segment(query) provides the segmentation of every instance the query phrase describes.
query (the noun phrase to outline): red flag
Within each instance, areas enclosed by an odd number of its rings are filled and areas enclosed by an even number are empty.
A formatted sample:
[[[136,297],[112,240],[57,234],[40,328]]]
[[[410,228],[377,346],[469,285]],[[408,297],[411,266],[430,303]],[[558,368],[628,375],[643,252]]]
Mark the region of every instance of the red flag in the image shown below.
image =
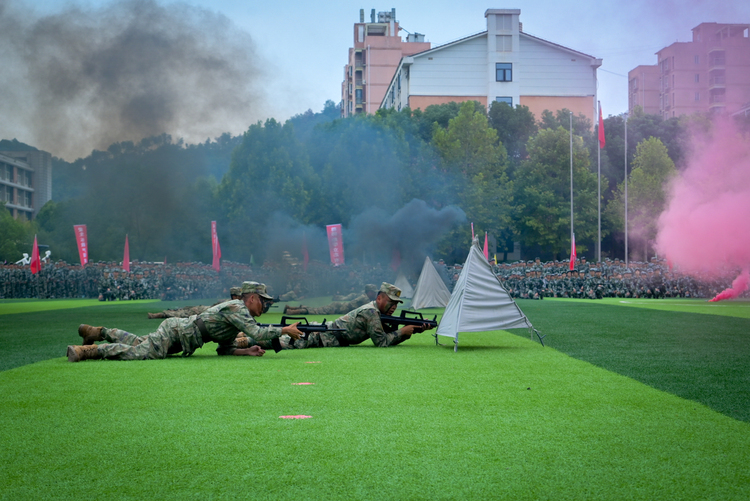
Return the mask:
[[[38,273],[41,269],[41,263],[40,259],[38,246],[36,234],[35,237],[32,250],[32,254],[30,264],[31,273],[34,274]]]
[[[475,237],[474,228],[473,221],[471,224],[472,238],[472,243]]]
[[[602,117],[602,103],[599,103],[599,150],[604,149],[604,144],[605,146],[606,142],[604,139],[604,120]]]
[[[309,264],[309,256],[306,241],[306,236],[304,232],[303,233],[303,243],[302,247],[303,261],[303,271],[307,273],[308,262]]]
[[[220,272],[220,266],[221,252],[218,238],[216,221],[211,221],[212,237],[212,241],[213,261],[212,266],[215,271]]]
[[[575,263],[577,255],[576,256],[575,240],[574,233],[572,236],[571,246],[570,265],[569,267],[570,271],[573,271],[575,267]]]
[[[130,272],[130,262],[129,249],[128,236],[126,233],[123,262],[123,270],[127,272]]]
[[[86,225],[74,225],[74,229],[78,246],[80,262],[83,267],[88,263],[89,254],[88,250],[87,237],[87,229]]]
[[[486,259],[488,260],[488,236],[486,231],[485,234],[485,239],[483,252]]]

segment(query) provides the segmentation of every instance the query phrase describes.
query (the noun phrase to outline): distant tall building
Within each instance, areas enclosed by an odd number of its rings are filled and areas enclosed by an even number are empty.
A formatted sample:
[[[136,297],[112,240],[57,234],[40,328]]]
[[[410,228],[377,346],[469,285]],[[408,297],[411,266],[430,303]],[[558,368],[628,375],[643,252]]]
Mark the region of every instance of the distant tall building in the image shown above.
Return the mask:
[[[23,150],[21,151],[0,151],[0,201],[6,202],[5,206],[14,217],[30,220],[37,215],[40,209],[52,196],[52,165],[50,153],[39,150]]]
[[[364,9],[360,9],[360,22],[354,24],[354,40],[353,47],[349,49],[348,63],[344,68],[344,79],[342,85],[342,99],[341,114],[345,117],[360,113],[374,113],[379,107],[392,76],[402,57],[429,49],[431,44],[424,41],[424,35],[418,33],[408,34],[405,43],[399,34],[401,30],[393,8],[390,12],[379,12],[376,19],[375,9],[372,9],[369,23],[365,22]]]
[[[693,37],[692,42],[677,42],[657,52],[657,66],[639,66],[629,72],[629,111],[640,105],[647,113],[660,114],[664,119],[699,112],[734,113],[746,106],[750,99],[750,24],[733,24],[703,23],[692,29]],[[653,96],[658,96],[655,104]]]
[[[490,9],[485,12],[487,31],[402,58],[382,103],[383,107],[400,109],[406,106],[423,109],[432,104],[475,100],[489,107],[493,101],[505,102],[512,106],[525,105],[539,118],[544,110],[556,111],[565,108],[584,115],[594,123],[596,114],[597,68],[601,66],[602,60],[523,32],[519,9]]]

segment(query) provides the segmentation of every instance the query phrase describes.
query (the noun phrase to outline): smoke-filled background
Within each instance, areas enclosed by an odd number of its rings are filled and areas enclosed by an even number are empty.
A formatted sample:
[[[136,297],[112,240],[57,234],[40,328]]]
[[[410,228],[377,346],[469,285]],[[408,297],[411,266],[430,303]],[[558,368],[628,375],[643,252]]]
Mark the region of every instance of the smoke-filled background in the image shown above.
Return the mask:
[[[55,15],[39,16],[24,2],[0,0],[0,86],[4,95],[0,102],[0,114],[3,118],[2,135],[9,139],[14,137],[60,157],[71,160],[120,141],[138,141],[145,137],[167,133],[190,142],[199,142],[227,131],[241,131],[254,121],[268,116],[262,83],[264,62],[257,53],[254,41],[248,33],[236,27],[226,16],[184,4],[161,5],[152,0],[123,0],[98,8],[71,5]]]
[[[687,164],[671,186],[669,206],[660,218],[657,245],[659,252],[685,272],[699,274],[710,277],[724,276],[745,270],[736,283],[738,294],[747,287],[747,280],[741,279],[750,265],[750,140],[738,131],[733,120],[715,121],[710,131],[694,130],[693,135],[692,150],[687,157]]]

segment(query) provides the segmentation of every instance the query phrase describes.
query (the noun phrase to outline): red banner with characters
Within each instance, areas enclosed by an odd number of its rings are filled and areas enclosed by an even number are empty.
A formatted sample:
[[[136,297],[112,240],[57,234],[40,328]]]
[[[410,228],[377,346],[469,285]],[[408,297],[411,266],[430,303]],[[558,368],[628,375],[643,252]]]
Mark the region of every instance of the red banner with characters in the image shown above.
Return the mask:
[[[212,243],[212,251],[213,257],[212,266],[215,271],[220,272],[220,267],[221,251],[217,231],[217,226],[216,221],[211,221]]]
[[[89,259],[89,253],[87,241],[87,229],[86,225],[74,225],[74,229],[76,237],[81,265],[84,266],[88,263]]]
[[[336,224],[334,225],[327,225],[327,233],[329,246],[330,256],[332,264],[336,266],[344,264],[344,255],[342,235],[342,224]]]

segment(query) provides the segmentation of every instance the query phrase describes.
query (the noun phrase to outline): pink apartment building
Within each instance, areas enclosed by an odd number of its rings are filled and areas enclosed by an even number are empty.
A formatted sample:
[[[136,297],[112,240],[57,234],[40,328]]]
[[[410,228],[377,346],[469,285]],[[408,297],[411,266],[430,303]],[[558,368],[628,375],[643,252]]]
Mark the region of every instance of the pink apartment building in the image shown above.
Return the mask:
[[[365,22],[364,9],[360,9],[360,22],[354,24],[353,33],[354,45],[349,50],[348,63],[344,68],[344,79],[342,85],[342,116],[346,117],[359,113],[373,113],[377,111],[395,71],[402,57],[410,55],[430,49],[430,42],[424,42],[424,35],[416,33],[407,35],[407,40],[403,41],[399,34],[402,30],[396,20],[395,9],[385,12],[379,12],[376,17],[374,8],[371,12],[370,23]]]
[[[629,72],[629,111],[636,106],[642,106],[647,113],[659,114],[664,118],[701,112],[724,113],[734,113],[746,106],[750,100],[750,24],[733,24],[703,23],[692,29],[693,37],[692,42],[677,42],[657,52],[657,65],[637,67]]]

